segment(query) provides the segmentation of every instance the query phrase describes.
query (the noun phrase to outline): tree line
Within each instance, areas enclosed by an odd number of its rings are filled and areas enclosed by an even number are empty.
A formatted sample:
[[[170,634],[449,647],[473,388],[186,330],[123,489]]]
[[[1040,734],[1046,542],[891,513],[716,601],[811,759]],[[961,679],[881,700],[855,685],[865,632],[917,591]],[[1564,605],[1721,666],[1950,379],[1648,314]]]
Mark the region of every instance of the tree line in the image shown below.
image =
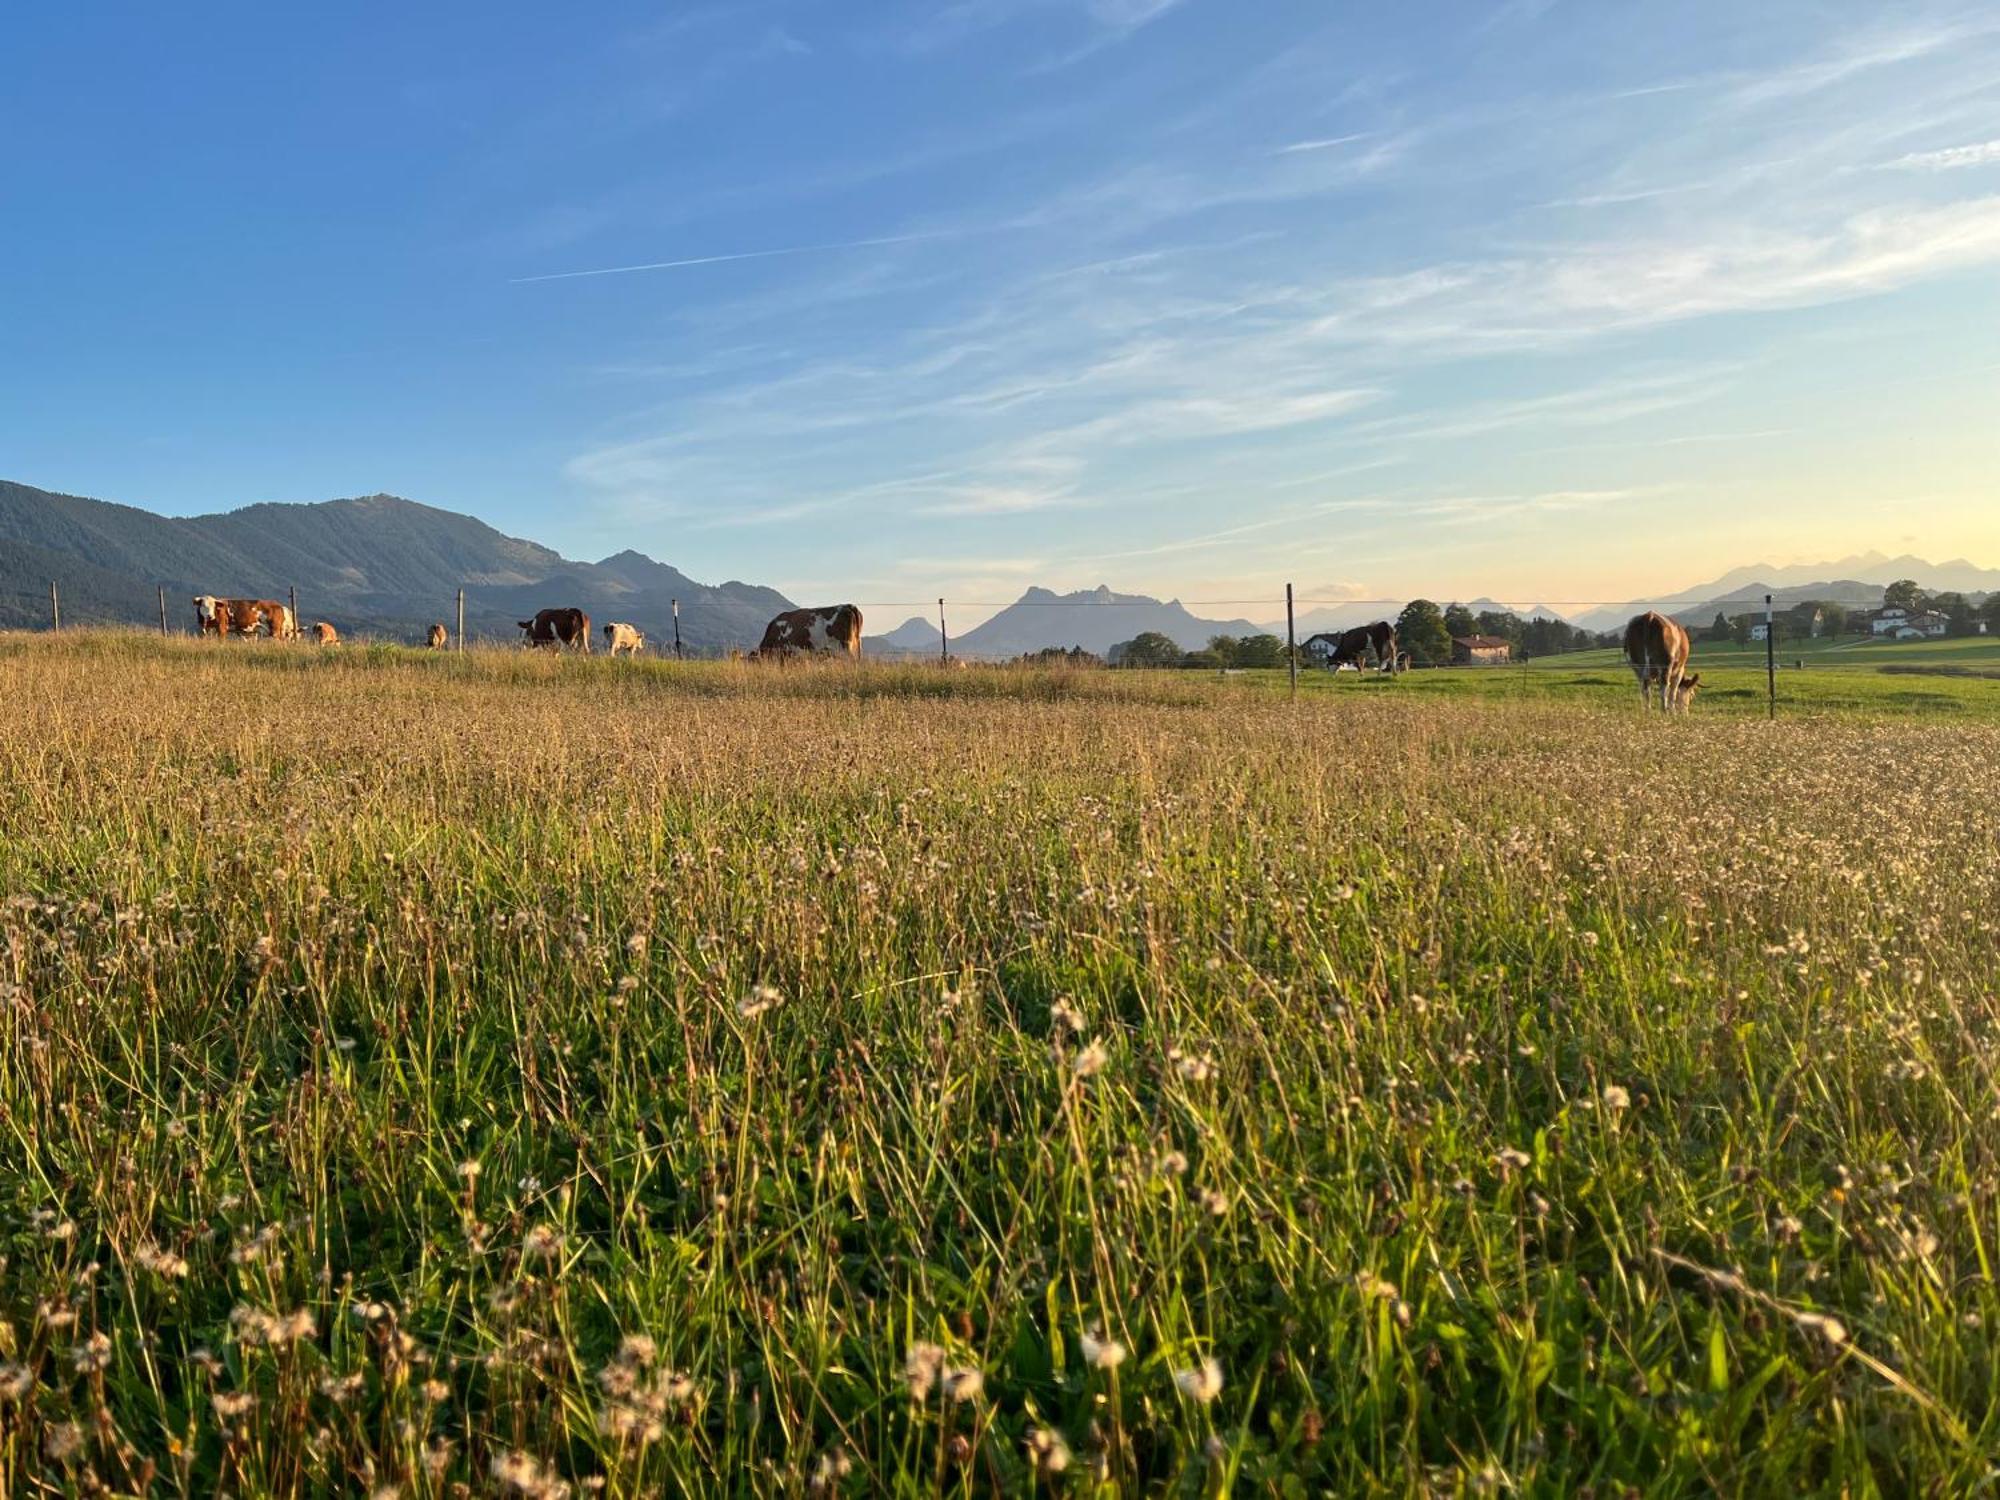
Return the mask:
[[[1526,618],[1505,610],[1473,611],[1459,604],[1441,606],[1429,599],[1408,602],[1395,619],[1400,649],[1409,653],[1415,665],[1446,665],[1452,660],[1452,638],[1485,636],[1506,640],[1517,660],[1616,643],[1612,639],[1545,616]],[[1215,635],[1202,647],[1189,651],[1161,632],[1148,631],[1111,647],[1105,660],[1111,666],[1140,668],[1231,669],[1277,668],[1287,665],[1287,644],[1274,634]],[[1083,663],[1075,650],[1038,652],[1021,659],[1032,664],[1096,664],[1097,657]]]

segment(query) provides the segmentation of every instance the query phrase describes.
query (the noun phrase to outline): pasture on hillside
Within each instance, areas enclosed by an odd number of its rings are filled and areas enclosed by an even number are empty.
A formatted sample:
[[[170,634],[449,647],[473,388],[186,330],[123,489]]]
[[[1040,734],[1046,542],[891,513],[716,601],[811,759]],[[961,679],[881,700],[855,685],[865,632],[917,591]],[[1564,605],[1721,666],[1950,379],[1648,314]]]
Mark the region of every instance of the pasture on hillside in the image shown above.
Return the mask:
[[[2000,683],[1926,678],[1950,703],[1920,714],[1899,677],[1806,669],[1782,685],[1828,696],[1766,724],[1730,669],[1688,717],[1642,716],[1630,678],[1609,664],[1303,684],[1182,674],[810,669],[160,641],[108,634],[0,639],[0,1485],[10,1494],[1450,1494],[1971,1493],[1996,1482],[2000,1061]]]

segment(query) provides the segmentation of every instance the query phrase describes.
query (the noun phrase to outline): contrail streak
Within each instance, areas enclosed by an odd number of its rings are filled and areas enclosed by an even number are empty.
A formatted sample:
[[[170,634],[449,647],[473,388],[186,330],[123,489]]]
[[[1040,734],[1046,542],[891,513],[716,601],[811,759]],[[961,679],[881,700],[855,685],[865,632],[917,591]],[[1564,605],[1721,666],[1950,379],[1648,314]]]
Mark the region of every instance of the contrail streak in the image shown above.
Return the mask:
[[[523,284],[684,268],[723,263],[895,245],[961,236],[966,230],[940,230],[839,242],[738,252],[624,266],[544,274],[510,279],[509,284]]]

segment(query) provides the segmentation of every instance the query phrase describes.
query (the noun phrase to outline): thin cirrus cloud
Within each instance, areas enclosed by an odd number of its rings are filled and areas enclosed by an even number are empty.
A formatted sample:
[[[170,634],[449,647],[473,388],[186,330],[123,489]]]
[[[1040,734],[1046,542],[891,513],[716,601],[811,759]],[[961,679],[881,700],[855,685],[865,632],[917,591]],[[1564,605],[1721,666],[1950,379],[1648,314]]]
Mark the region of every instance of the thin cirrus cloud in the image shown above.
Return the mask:
[[[825,254],[921,243],[934,240],[963,238],[974,230],[948,230],[920,231],[816,244],[718,253],[652,262],[529,275],[510,279],[510,284],[518,285],[720,265],[729,263]]]
[[[1370,138],[1371,132],[1354,132],[1337,136],[1299,140],[1276,148],[1272,155],[1284,156],[1329,150],[1356,143]]]
[[[1985,142],[1907,154],[1884,164],[1891,169],[1938,172],[2000,164],[2000,139]]]
[[[1145,28],[1181,4],[1184,0],[960,0],[937,8],[900,34],[901,49],[919,54],[957,46],[981,35],[1032,17],[1068,18],[1081,23],[1090,34],[1071,51],[1040,67],[1044,70],[1074,61]]]

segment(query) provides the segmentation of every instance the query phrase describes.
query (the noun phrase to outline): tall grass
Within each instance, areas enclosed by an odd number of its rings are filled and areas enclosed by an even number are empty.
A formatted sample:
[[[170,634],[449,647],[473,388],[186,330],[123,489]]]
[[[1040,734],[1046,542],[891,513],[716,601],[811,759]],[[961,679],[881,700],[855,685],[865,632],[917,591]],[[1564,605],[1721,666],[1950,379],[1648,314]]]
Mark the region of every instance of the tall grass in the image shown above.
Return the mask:
[[[1978,724],[1643,719],[1635,708],[1357,692],[1302,702],[1110,674],[834,673],[159,645],[88,637],[0,651],[0,1487],[184,1495],[1076,1492],[1456,1493],[1972,1492],[1995,1477],[1996,899],[2000,892],[2000,729]]]

